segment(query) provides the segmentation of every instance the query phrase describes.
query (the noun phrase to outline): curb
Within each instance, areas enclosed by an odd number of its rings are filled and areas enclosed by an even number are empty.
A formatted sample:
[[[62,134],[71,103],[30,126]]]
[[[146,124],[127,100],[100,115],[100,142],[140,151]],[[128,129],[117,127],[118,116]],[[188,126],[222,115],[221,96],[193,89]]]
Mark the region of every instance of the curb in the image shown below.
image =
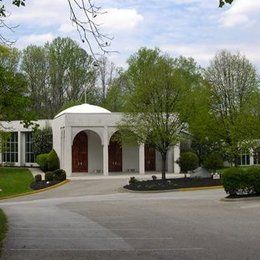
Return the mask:
[[[222,186],[207,186],[203,187],[199,187],[183,188],[176,189],[160,190],[158,190],[143,191],[135,190],[131,190],[121,187],[116,191],[121,192],[140,193],[155,193],[172,192],[178,192],[182,191],[184,192],[189,191],[206,190],[222,189],[224,187]]]
[[[70,180],[68,179],[65,180],[57,184],[53,185],[52,186],[41,189],[28,192],[24,192],[26,193],[12,195],[0,198],[0,201],[3,200],[19,197],[30,195],[34,195],[33,194],[42,192],[56,188],[70,182]]]
[[[251,197],[235,198],[224,198],[220,199],[220,201],[227,202],[233,202],[248,201],[258,201],[260,200],[260,196],[255,196],[257,197]]]

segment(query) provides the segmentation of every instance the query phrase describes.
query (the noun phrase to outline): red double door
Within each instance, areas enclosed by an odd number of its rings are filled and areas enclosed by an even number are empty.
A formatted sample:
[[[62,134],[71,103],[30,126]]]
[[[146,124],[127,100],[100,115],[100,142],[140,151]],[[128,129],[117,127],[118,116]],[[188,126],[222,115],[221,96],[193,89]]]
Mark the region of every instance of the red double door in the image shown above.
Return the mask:
[[[72,171],[75,172],[88,172],[88,137],[86,133],[84,132],[79,132],[74,139],[72,149]]]
[[[149,146],[150,145],[145,145],[145,171],[156,171],[156,153],[155,149]]]
[[[122,172],[122,148],[119,142],[117,141],[110,140],[109,147],[108,146],[109,154],[109,172]]]

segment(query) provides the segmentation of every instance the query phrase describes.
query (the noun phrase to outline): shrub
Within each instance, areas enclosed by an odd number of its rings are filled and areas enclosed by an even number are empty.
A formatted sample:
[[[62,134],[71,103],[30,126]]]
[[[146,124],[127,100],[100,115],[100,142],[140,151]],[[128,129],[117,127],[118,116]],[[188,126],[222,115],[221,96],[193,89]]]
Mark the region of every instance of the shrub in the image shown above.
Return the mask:
[[[212,154],[207,155],[203,161],[203,165],[206,169],[211,170],[214,172],[219,169],[222,168],[223,168],[224,162],[220,154],[216,153],[212,153]]]
[[[42,176],[39,174],[35,175],[34,179],[35,177],[35,182],[39,182],[42,181]]]
[[[36,155],[47,153],[48,153],[51,151],[53,143],[52,136],[52,132],[51,128],[46,128],[42,129],[38,129],[34,131],[32,135],[33,145],[33,150]]]
[[[156,175],[152,175],[152,180],[155,180],[153,181],[157,180],[157,176]]]
[[[54,172],[49,171],[45,173],[45,181],[53,181],[55,177],[53,173]]]
[[[36,156],[36,161],[42,171],[44,171],[44,172],[48,170],[48,154],[40,154]]]
[[[129,184],[134,184],[138,182],[138,180],[134,177],[130,177]]]
[[[56,150],[52,150],[48,155],[48,171],[53,171],[59,169],[59,159],[55,151]]]
[[[54,180],[61,181],[67,180],[66,179],[66,173],[65,171],[61,169],[58,169],[52,172],[54,176]]]
[[[226,192],[232,196],[243,194],[260,194],[260,167],[235,168],[233,167],[224,170],[222,176],[222,183]]]
[[[199,165],[199,159],[197,155],[195,153],[191,152],[183,152],[182,154],[181,152],[180,158],[178,162],[181,168],[181,170],[183,173],[187,173],[189,171],[195,170]]]

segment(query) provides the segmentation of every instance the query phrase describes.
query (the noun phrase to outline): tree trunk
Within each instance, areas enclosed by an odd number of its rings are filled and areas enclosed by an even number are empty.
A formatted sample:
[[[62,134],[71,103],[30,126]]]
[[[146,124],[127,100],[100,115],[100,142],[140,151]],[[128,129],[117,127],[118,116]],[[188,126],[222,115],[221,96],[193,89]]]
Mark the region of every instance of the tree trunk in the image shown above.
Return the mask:
[[[162,163],[162,180],[166,180],[166,153],[161,153]]]

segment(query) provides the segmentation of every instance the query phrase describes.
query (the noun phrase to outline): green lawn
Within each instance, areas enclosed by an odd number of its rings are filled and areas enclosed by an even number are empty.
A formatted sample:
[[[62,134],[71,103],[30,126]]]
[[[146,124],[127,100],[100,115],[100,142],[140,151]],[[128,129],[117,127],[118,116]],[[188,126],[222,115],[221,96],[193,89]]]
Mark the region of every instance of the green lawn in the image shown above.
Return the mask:
[[[1,256],[2,240],[4,239],[6,231],[7,231],[7,220],[5,215],[1,209],[0,210],[0,258]]]
[[[28,169],[18,168],[14,168],[0,167],[0,189],[3,191],[0,191],[0,198],[6,197],[6,196],[19,194],[31,191],[30,186],[31,182],[33,181],[33,177],[31,173]]]

